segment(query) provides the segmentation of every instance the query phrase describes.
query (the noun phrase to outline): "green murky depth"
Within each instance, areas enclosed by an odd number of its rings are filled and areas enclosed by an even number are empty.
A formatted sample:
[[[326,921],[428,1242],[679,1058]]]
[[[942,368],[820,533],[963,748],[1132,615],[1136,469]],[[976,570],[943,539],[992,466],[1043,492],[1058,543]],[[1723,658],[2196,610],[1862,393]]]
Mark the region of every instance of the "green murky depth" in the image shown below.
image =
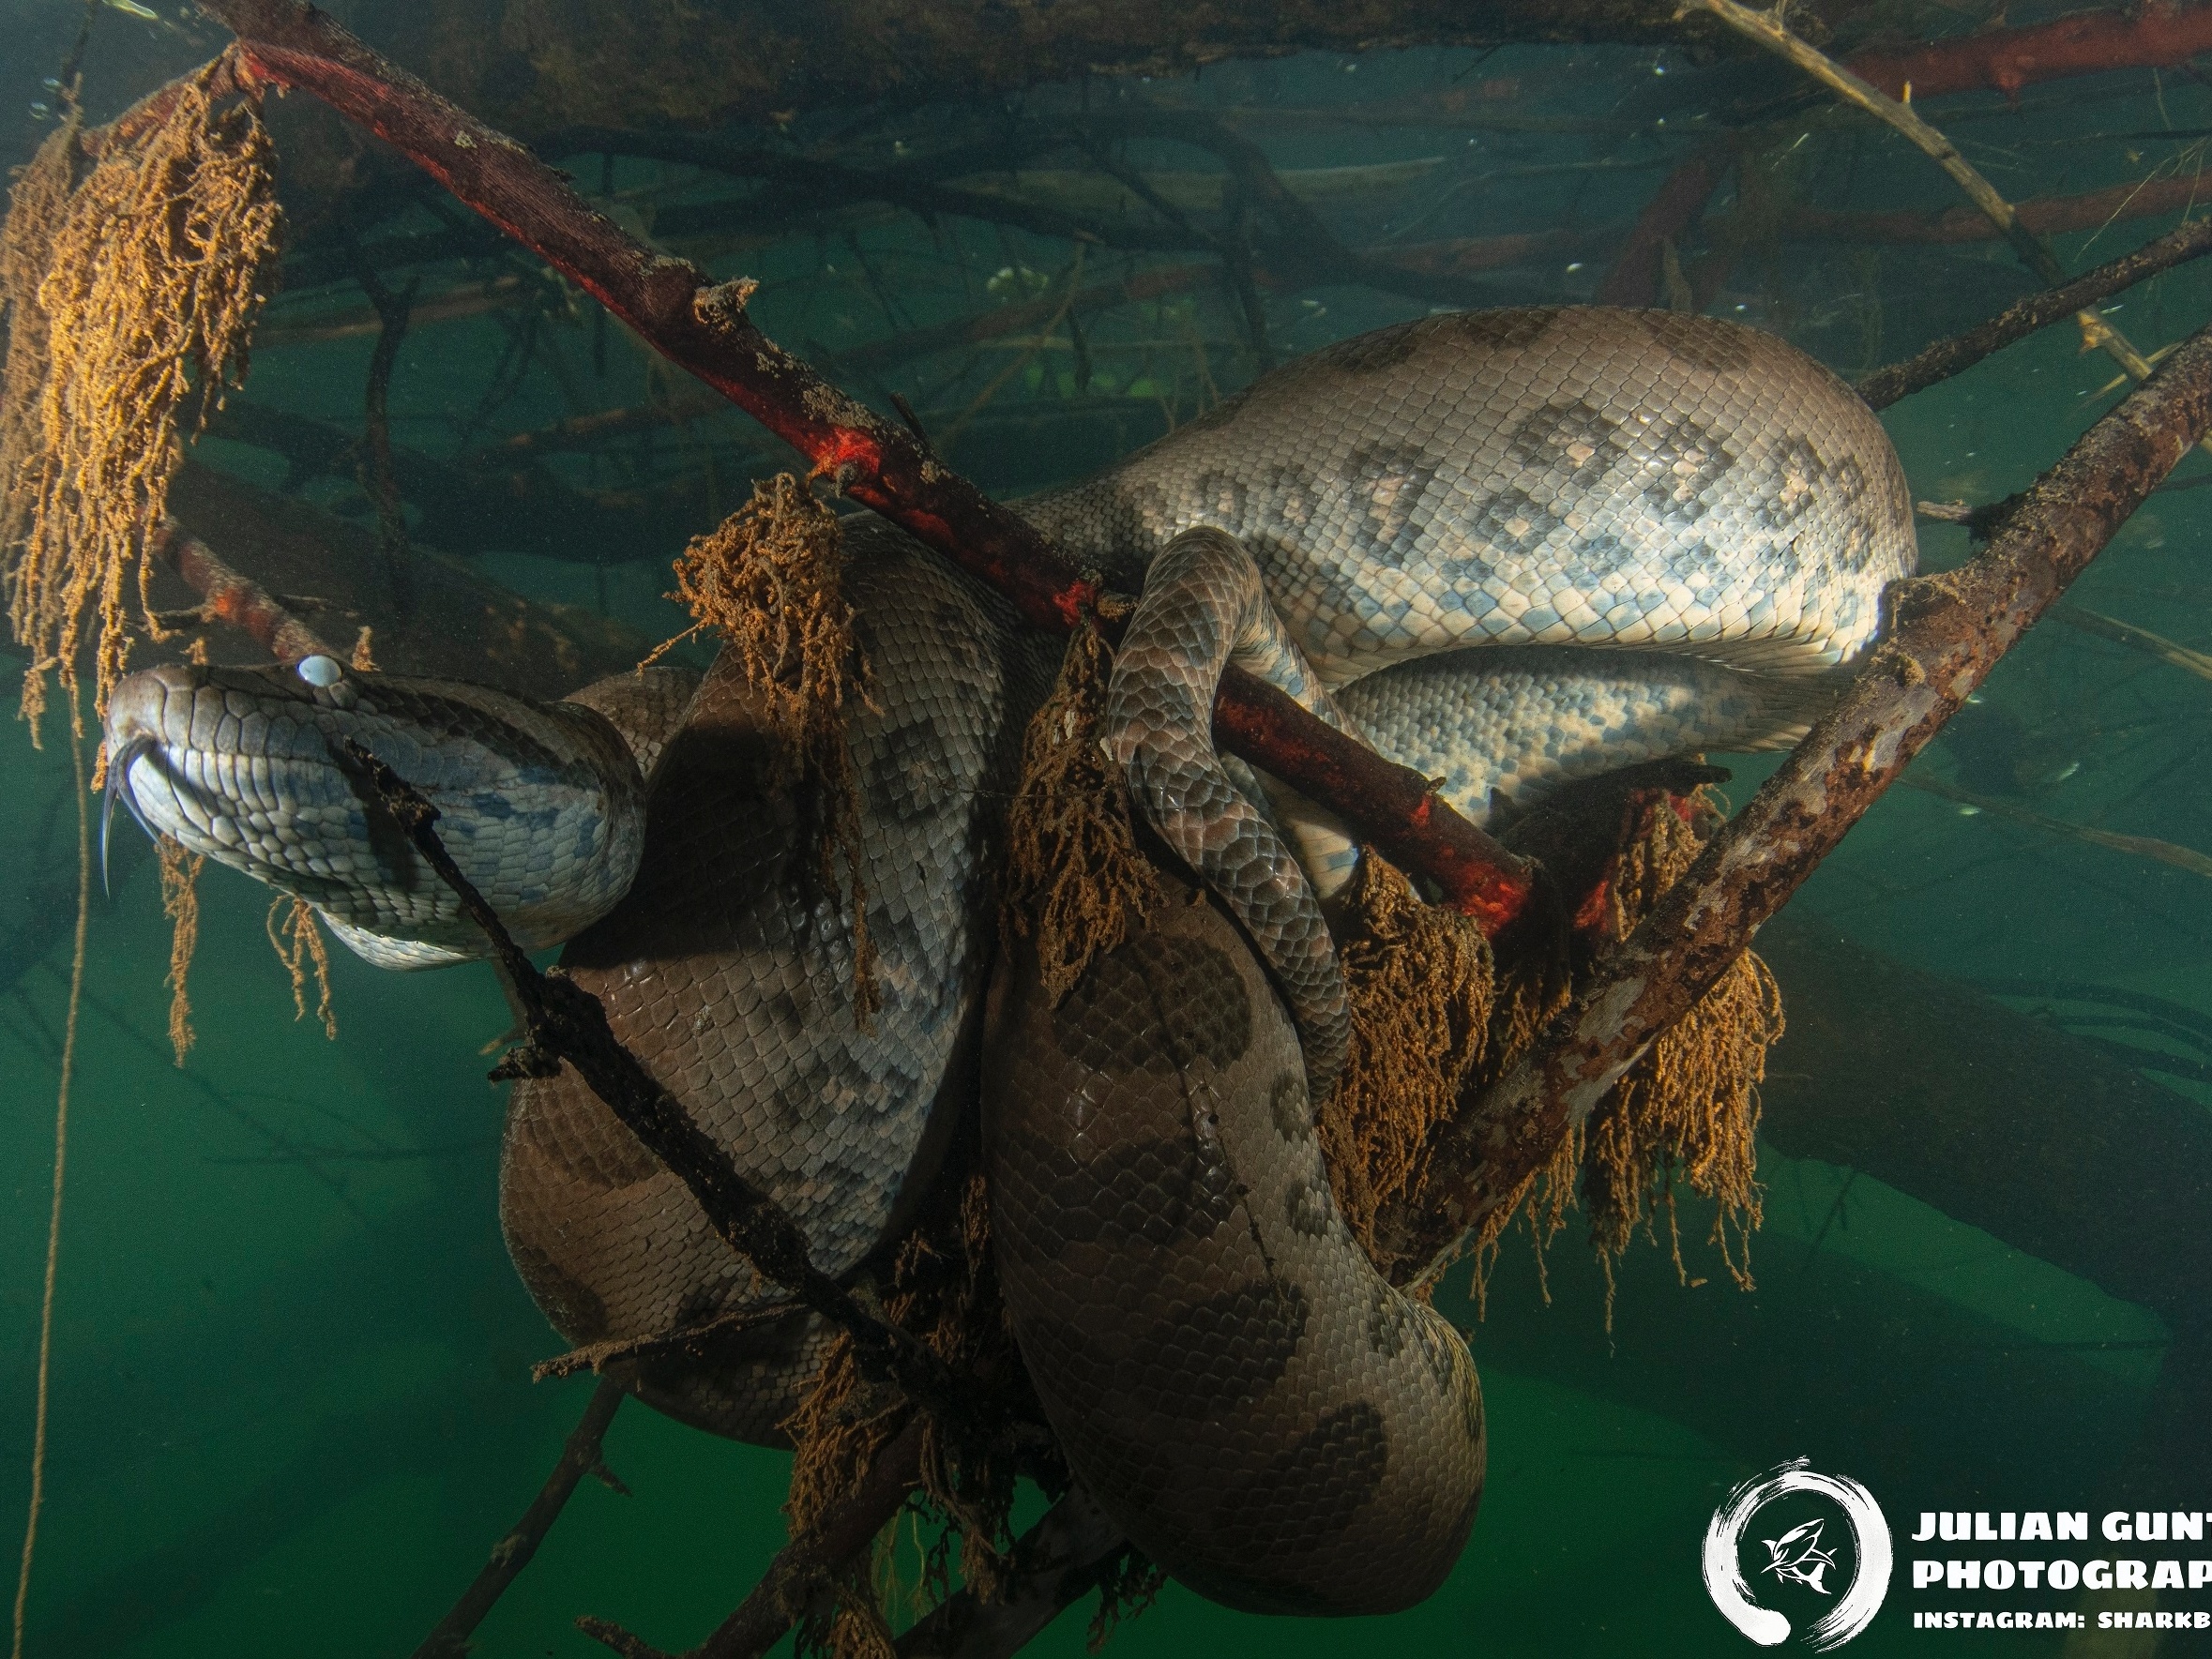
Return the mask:
[[[192,984],[199,1044],[179,1070],[163,1038],[168,936],[144,837],[118,821],[113,897],[93,891],[55,1313],[50,1453],[27,1651],[42,1657],[409,1653],[537,1490],[590,1390],[588,1380],[532,1385],[529,1365],[563,1346],[521,1289],[495,1226],[500,1091],[482,1079],[508,1016],[485,969],[386,976],[338,954],[335,1043],[301,1020],[264,937],[265,891],[210,867]],[[1899,1533],[1900,1580],[1854,1654],[2059,1654],[2055,1635],[1914,1632],[1916,1606],[2081,1607],[2081,1594],[1916,1594],[1905,1537],[1922,1510],[2107,1510],[2202,1449],[2212,1382],[2160,1316],[1970,1222],[1974,1194],[1917,1190],[1768,1146],[1753,1293],[1731,1286],[1692,1199],[1681,1214],[1691,1287],[1649,1245],[1624,1265],[1610,1334],[1601,1280],[1572,1225],[1549,1252],[1548,1300],[1524,1236],[1507,1242],[1478,1323],[1462,1273],[1440,1302],[1470,1325],[1490,1409],[1491,1480],[1471,1547],[1432,1603],[1387,1621],[1257,1621],[1174,1588],[1111,1638],[1121,1659],[1205,1654],[1716,1655],[1749,1651],[1709,1606],[1696,1565],[1704,1523],[1729,1486],[1793,1455],[1871,1485]],[[2212,682],[2053,621],[2009,656],[1984,691],[1978,737],[1937,744],[1912,775],[2002,801],[2013,815],[1905,786],[1890,792],[1795,902],[1838,938],[1953,984],[2041,976],[2159,999],[2212,1020],[2212,882],[2196,870],[2068,835],[2083,826],[2212,852]],[[786,1456],[705,1438],[629,1404],[605,1443],[627,1497],[589,1481],[478,1636],[496,1659],[598,1653],[571,1621],[597,1613],[672,1650],[694,1642],[733,1607],[780,1543]],[[0,727],[0,1542],[23,1514],[77,832],[65,736],[50,721],[43,752]],[[1322,207],[1349,241],[1482,236],[1562,224],[1626,224],[1681,145],[1572,133],[1312,125],[1254,128],[1280,169],[1446,158],[1417,189]],[[954,458],[1009,492],[1069,475],[1152,435],[1141,404],[1197,412],[1201,361],[1227,391],[1250,373],[1218,283],[1095,322],[1087,389],[1058,347],[1032,354]],[[769,334],[813,356],[995,303],[960,280],[1063,281],[1068,245],[1023,233],[882,213],[792,233],[713,264],[765,279],[755,315]],[[1710,309],[1767,323],[1852,376],[1991,312],[2026,284],[1991,243],[1941,251],[1793,242],[1744,258]],[[1986,503],[2024,486],[2113,400],[2111,365],[2061,325],[1888,414],[1917,497]],[[1521,47],[1485,62],[1440,52],[1224,67],[1174,95],[1204,103],[1317,107],[1521,78],[1524,109],[1600,118],[1651,81],[1651,52]],[[2020,195],[2098,187],[2165,165],[2184,141],[2144,139],[2132,159],[2084,134],[2212,123],[2212,92],[2133,71],[2048,88],[2037,117],[1977,116],[1970,150]],[[2074,603],[2212,650],[2212,492],[2157,495],[2080,584]],[[414,329],[393,382],[396,440],[449,458],[509,338],[482,316]],[[494,544],[462,550],[478,572],[533,597],[605,610],[654,638],[672,631],[665,536],[593,567]],[[588,301],[547,324],[558,345],[470,443],[645,395],[640,352],[616,331],[595,375]],[[1940,178],[1900,146],[1826,122],[1799,200],[1864,207],[1947,204]],[[251,400],[357,431],[369,337],[264,352]],[[1325,286],[1267,292],[1272,341],[1291,352],[1427,309],[1409,298]],[[2193,1111],[2211,1106],[2204,1033],[2076,1024],[2106,1067],[2137,1068]],[[899,388],[945,422],[1014,358],[1005,350],[847,381],[872,400]],[[2149,350],[2212,318],[2212,274],[2187,269],[2130,294],[2115,317]],[[690,510],[701,529],[777,462],[734,418],[660,441],[714,452],[719,469]],[[103,12],[94,57],[96,116],[190,60],[164,42],[118,44],[129,20]],[[17,0],[0,73],[32,87],[75,8]],[[2094,1194],[2123,1235],[2204,1250],[2212,1192],[2194,1214],[2144,1215],[2130,1191]],[[1590,298],[1602,259],[1502,272],[1500,295]],[[2076,270],[2172,225],[2173,215],[2061,239]],[[272,490],[286,482],[280,459],[218,436],[202,458]],[[2012,1134],[2079,1129],[2067,1098],[2023,1098]],[[629,487],[629,460],[558,462],[578,489]],[[680,170],[626,160],[616,188],[685,194]],[[286,299],[272,323],[358,304],[345,283]],[[0,143],[20,160],[43,131],[10,90]],[[1968,555],[1962,530],[1923,525],[1924,560],[1940,567]],[[1089,1606],[1067,1612],[1033,1651],[1081,1652]],[[1787,1038],[1774,1055],[1773,1109],[1808,1089]],[[358,486],[326,475],[301,486],[308,499],[357,511]],[[1774,762],[1734,760],[1740,803]],[[1146,166],[1204,167],[1188,151],[1140,156]],[[2159,1413],[2195,1413],[2195,1441]]]

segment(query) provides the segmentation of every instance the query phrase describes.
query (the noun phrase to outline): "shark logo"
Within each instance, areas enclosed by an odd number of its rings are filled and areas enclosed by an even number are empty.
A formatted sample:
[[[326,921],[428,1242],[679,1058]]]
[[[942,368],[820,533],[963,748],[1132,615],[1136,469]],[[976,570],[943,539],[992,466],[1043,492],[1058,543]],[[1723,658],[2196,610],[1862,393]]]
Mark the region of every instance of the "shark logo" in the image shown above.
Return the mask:
[[[1841,1509],[1851,1534],[1854,1568],[1847,1586],[1830,1586],[1828,1576],[1837,1571],[1841,1546],[1823,1547],[1824,1519],[1812,1519],[1760,1542],[1769,1558],[1760,1576],[1838,1598],[1826,1612],[1805,1628],[1799,1638],[1816,1652],[1837,1648],[1864,1631],[1884,1601],[1893,1563],[1892,1539],[1879,1506],[1866,1487],[1850,1479],[1814,1473],[1800,1457],[1736,1486],[1714,1514],[1704,1541],[1703,1564],[1707,1590],[1718,1608],[1745,1636],[1760,1646],[1778,1646],[1793,1635],[1788,1618],[1755,1602],[1739,1561],[1738,1547],[1758,1510],[1778,1499],[1798,1492],[1826,1498]]]
[[[1792,1529],[1776,1538],[1763,1541],[1770,1558],[1765,1570],[1781,1579],[1804,1585],[1820,1594],[1833,1593],[1822,1581],[1824,1576],[1835,1567],[1835,1552],[1818,1547],[1825,1521],[1817,1519]]]

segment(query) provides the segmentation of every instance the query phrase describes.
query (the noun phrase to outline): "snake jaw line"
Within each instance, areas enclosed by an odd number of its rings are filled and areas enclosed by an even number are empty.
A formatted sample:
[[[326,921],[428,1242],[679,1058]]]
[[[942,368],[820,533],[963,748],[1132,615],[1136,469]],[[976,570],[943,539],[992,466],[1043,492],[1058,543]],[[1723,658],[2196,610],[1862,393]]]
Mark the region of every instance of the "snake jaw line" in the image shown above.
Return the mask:
[[[140,736],[128,741],[117,753],[112,756],[108,766],[100,829],[100,866],[103,895],[113,898],[110,878],[110,842],[114,811],[119,797],[143,830],[151,837],[157,835],[144,817],[128,780],[133,763],[159,752],[159,747],[151,737]]]

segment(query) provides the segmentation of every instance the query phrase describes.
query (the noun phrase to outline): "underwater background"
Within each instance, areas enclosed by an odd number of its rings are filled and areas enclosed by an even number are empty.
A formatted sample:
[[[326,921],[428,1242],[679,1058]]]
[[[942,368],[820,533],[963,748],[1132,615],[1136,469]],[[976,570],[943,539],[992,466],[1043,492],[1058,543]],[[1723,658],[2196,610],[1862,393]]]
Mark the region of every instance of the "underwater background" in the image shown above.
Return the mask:
[[[1789,1456],[1867,1483],[1903,1538],[1921,1511],[2212,1508],[2212,1344],[2203,1322],[2212,1208],[2212,495],[2204,455],[2186,460],[2047,620],[1762,937],[1793,1025],[1769,1060],[1752,1291],[1735,1288],[1686,1196],[1681,1283],[1663,1235],[1622,1261],[1613,1300],[1573,1222],[1538,1262],[1523,1230],[1508,1237],[1478,1316],[1462,1268],[1437,1304],[1470,1330],[1490,1410],[1491,1477],[1473,1539],[1450,1582],[1424,1606],[1384,1621],[1257,1621],[1174,1587],[1110,1636],[1123,1659],[1198,1653],[1713,1654],[1744,1648],[1704,1596],[1698,1541],[1727,1489]],[[592,1384],[531,1382],[530,1365],[564,1347],[523,1291],[495,1224],[501,1091],[482,1078],[510,1017],[486,967],[386,975],[335,951],[331,1041],[270,956],[261,888],[210,867],[190,983],[197,1044],[179,1068],[167,1041],[169,936],[144,837],[117,823],[110,893],[92,907],[53,1345],[51,1444],[25,1651],[48,1656],[409,1653],[538,1488]],[[1775,330],[1851,379],[1981,319],[2035,285],[1999,241],[1854,237],[1826,219],[1949,208],[1952,188],[1916,153],[1765,60],[1642,46],[1519,45],[1291,56],[1033,90],[1030,112],[1152,103],[1220,112],[1355,249],[1524,237],[1526,257],[1475,272],[1456,304],[1590,301],[1627,227],[1672,169],[1725,131],[1737,171],[1668,260],[1659,294]],[[580,183],[718,274],[757,277],[760,326],[877,408],[908,399],[954,464],[1006,495],[1079,476],[1209,408],[1257,370],[1238,297],[1188,252],[1078,244],[1015,224],[776,195],[689,163],[583,148],[564,160]],[[421,284],[390,382],[390,425],[416,540],[635,655],[689,624],[664,596],[670,557],[791,459],[523,256],[475,246],[386,276]],[[674,1650],[713,1628],[780,1546],[788,1455],[709,1439],[630,1402],[604,1442],[627,1496],[589,1479],[477,1636],[484,1655],[598,1654],[572,1621],[595,1613]],[[66,734],[50,719],[43,748],[0,727],[0,1525],[23,1515],[79,822]],[[193,461],[358,526],[373,517],[351,454],[376,325],[315,214],[326,174],[286,174],[298,265],[263,322],[251,375]],[[1950,97],[1926,111],[2015,200],[2195,177],[2212,133],[2212,87],[2184,65]],[[1918,499],[1984,505],[2023,488],[2119,395],[2111,363],[2061,324],[1884,414]],[[1855,1652],[2191,1653],[2202,1635],[1914,1632],[1915,1606],[2097,1606],[2076,1595],[1930,1599],[1903,1571]],[[98,120],[221,46],[215,24],[106,7],[94,19],[84,101]],[[50,128],[53,74],[83,13],[60,0],[0,0],[0,156],[19,166]],[[972,107],[798,112],[765,141],[880,162],[951,143],[1005,112],[997,95]],[[1292,354],[1440,304],[1360,285],[1261,286],[1268,348]],[[970,184],[1114,222],[1168,222],[1111,174],[1060,160]],[[360,237],[434,236],[464,218],[386,159],[352,178]],[[1222,173],[1200,151],[1135,139],[1115,153],[1190,225],[1226,215]],[[1020,332],[908,355],[865,349],[1001,306],[1118,280],[1131,296],[1049,312]],[[2212,271],[2183,264],[2112,308],[2146,351],[2212,318]],[[519,497],[493,446],[598,412],[659,409],[599,444],[538,445]],[[2056,234],[2077,272],[2174,227],[2188,205]],[[331,155],[311,112],[284,110],[280,151]],[[1924,520],[1924,566],[1962,561],[1964,527]],[[1079,1605],[1032,1651],[1081,1652],[1091,1608]],[[1724,756],[1740,803],[1776,760]],[[2161,656],[2114,637],[2113,618],[2186,648]],[[341,12],[377,42],[375,8]]]

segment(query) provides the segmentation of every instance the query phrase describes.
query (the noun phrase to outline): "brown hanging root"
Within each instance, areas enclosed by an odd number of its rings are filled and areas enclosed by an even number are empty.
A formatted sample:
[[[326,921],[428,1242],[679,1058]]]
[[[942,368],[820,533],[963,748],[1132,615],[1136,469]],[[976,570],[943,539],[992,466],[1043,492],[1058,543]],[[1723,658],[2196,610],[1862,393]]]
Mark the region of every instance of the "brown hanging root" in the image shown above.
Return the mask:
[[[1581,1128],[1583,1200],[1607,1276],[1610,1323],[1614,1265],[1639,1227],[1657,1242],[1652,1223],[1657,1208],[1667,1211],[1672,1256],[1682,1281],[1690,1280],[1681,1251],[1674,1193],[1678,1177],[1717,1206],[1710,1240],[1737,1285],[1750,1289],[1749,1234],[1761,1224],[1763,1190],[1756,1180],[1757,1085],[1764,1078],[1765,1052],[1784,1029],[1779,988],[1763,960],[1747,951],[1624,1078]],[[1693,863],[1720,811],[1709,792],[1701,790],[1678,811],[1660,807],[1649,814],[1648,830],[1619,861],[1609,893],[1611,935],[1623,940]]]
[[[875,1460],[906,1422],[910,1408],[895,1391],[869,1383],[860,1374],[848,1340],[841,1336],[829,1346],[814,1383],[792,1416],[780,1425],[792,1440],[795,1454],[784,1509],[792,1538],[805,1536],[841,1501],[856,1491]],[[853,1563],[827,1583],[834,1593],[826,1611],[815,1611],[802,1624],[799,1640],[804,1649],[849,1659],[876,1652],[879,1635],[886,1648],[889,1636],[866,1561]]]
[[[11,314],[9,355],[0,392],[0,573],[8,585],[14,639],[32,653],[22,705],[36,740],[49,671],[73,687],[80,656],[97,621],[96,713],[124,671],[129,645],[125,583],[135,564],[141,616],[150,634],[163,637],[147,599],[146,537],[160,521],[182,449],[246,370],[249,333],[263,303],[280,229],[268,137],[255,100],[228,100],[228,68],[220,60],[179,86],[165,117],[125,138],[64,130],[51,138],[18,184],[0,256],[0,290]],[[83,181],[57,199],[87,149],[98,154]]]
[[[0,224],[0,309],[8,324],[7,353],[0,370],[0,550],[14,550],[23,541],[31,520],[36,475],[25,463],[45,449],[40,405],[50,369],[49,330],[38,295],[52,263],[53,242],[69,201],[80,135],[80,120],[73,109],[16,176],[5,222]]]
[[[676,594],[701,628],[712,629],[735,655],[778,753],[777,787],[794,789],[809,820],[801,833],[816,855],[810,862],[826,890],[835,892],[841,856],[851,893],[856,1006],[863,1021],[880,1006],[874,951],[867,929],[857,780],[846,738],[846,703],[870,706],[870,672],[856,638],[856,613],[842,593],[843,550],[836,515],[789,473],[756,485],[751,501],[712,532],[692,539],[675,563]],[[678,641],[672,639],[646,658],[648,664]]]
[[[1711,831],[1726,817],[1724,809],[1710,788],[1702,786],[1675,806],[1673,798],[1649,807],[1641,833],[1625,846],[1615,861],[1606,888],[1604,935],[1608,944],[1624,941],[1696,859]]]
[[[1575,1201],[1576,1181],[1582,1149],[1579,1135],[1571,1132],[1555,1148],[1549,1165],[1523,1179],[1488,1215],[1468,1244],[1466,1252],[1473,1264],[1470,1288],[1480,1318],[1486,1316],[1489,1281],[1503,1248],[1505,1236],[1516,1221],[1523,1222],[1529,1234],[1541,1298],[1549,1305],[1548,1248],[1566,1223],[1567,1214]]]
[[[1653,1237],[1653,1213],[1662,1206],[1668,1216],[1673,1260],[1687,1284],[1674,1191],[1678,1178],[1717,1205],[1710,1239],[1738,1287],[1750,1289],[1749,1238],[1761,1223],[1763,1191],[1756,1175],[1757,1084],[1764,1078],[1766,1049],[1783,1032],[1780,989],[1765,962],[1748,951],[1622,1080],[1583,1127],[1583,1198],[1590,1215],[1593,1241],[1606,1267],[1610,1322],[1614,1261],[1626,1250],[1637,1228]]]
[[[1099,1603],[1086,1632],[1086,1652],[1098,1654],[1120,1624],[1147,1611],[1168,1582],[1167,1574],[1133,1546],[1110,1566],[1099,1583]]]
[[[1674,1194],[1681,1180],[1717,1207],[1710,1237],[1733,1280],[1750,1289],[1749,1236],[1762,1222],[1763,1189],[1756,1178],[1757,1085],[1764,1079],[1766,1050],[1783,1033],[1780,989],[1764,961],[1748,951],[1651,1049],[1562,1144],[1550,1163],[1495,1209],[1474,1241],[1474,1290],[1479,1305],[1507,1227],[1525,1218],[1535,1245],[1540,1283],[1546,1279],[1544,1251],[1577,1201],[1589,1214],[1592,1244],[1606,1275],[1606,1326],[1612,1323],[1615,1264],[1640,1229],[1656,1243],[1656,1215],[1665,1210],[1674,1262],[1684,1283],[1692,1282],[1681,1250]],[[1617,859],[1606,896],[1605,933],[1614,943],[1625,938],[1697,858],[1707,826],[1721,816],[1709,792],[1700,790],[1679,812],[1665,803],[1647,813],[1643,832]],[[1534,995],[1510,1034],[1494,1017],[1483,1082],[1514,1063],[1543,1022],[1544,995]]]
[[[871,1553],[869,1580],[876,1609],[883,1615],[886,1625],[894,1630],[909,1627],[926,1614],[932,1604],[927,1586],[934,1550],[924,1535],[923,1516],[910,1504],[900,1511],[877,1536]]]
[[[163,913],[172,925],[170,964],[165,982],[172,994],[167,1030],[179,1068],[197,1039],[191,1027],[188,980],[189,966],[196,948],[199,928],[197,881],[205,862],[205,856],[189,852],[178,841],[165,835],[156,839]]]
[[[311,966],[320,992],[316,1013],[328,1039],[336,1040],[338,1030],[333,1010],[327,949],[311,906],[303,899],[280,893],[273,901],[265,920],[266,934],[279,960],[288,972],[295,1007],[295,1021],[307,1018],[306,988],[307,972]]]
[[[964,1447],[957,1456],[932,1423],[925,1423],[920,1456],[921,1496],[945,1521],[944,1531],[923,1556],[918,1585],[899,1585],[881,1548],[861,1559],[830,1582],[831,1605],[800,1627],[799,1651],[847,1659],[883,1659],[891,1650],[886,1602],[917,1613],[920,1599],[950,1593],[956,1540],[960,1578],[986,1597],[995,1592],[1009,1545],[1014,1476],[1011,1459],[994,1450]],[[1010,1375],[1015,1368],[990,1254],[987,1193],[979,1171],[944,1179],[926,1212],[893,1251],[883,1305],[886,1318],[916,1335],[962,1375]],[[907,1422],[911,1408],[901,1398],[864,1381],[842,1337],[831,1346],[813,1389],[783,1426],[795,1443],[795,1460],[786,1513],[794,1538],[811,1529],[834,1503],[858,1488],[875,1458]]]
[[[1453,1115],[1462,1089],[1484,1053],[1495,986],[1490,945],[1471,919],[1450,910],[1423,903],[1401,872],[1370,849],[1363,855],[1346,900],[1350,919],[1338,949],[1351,1003],[1351,1044],[1340,1083],[1319,1115],[1319,1136],[1347,1223],[1371,1253],[1375,1214],[1383,1203],[1419,1193],[1432,1129]]]
[[[1067,996],[1094,958],[1116,947],[1126,938],[1131,915],[1142,918],[1164,896],[1157,877],[1136,843],[1126,781],[1099,746],[1098,732],[1112,666],[1111,651],[1087,619],[1068,641],[1053,690],[1025,729],[1019,787],[1008,817],[1007,873],[1002,890],[1001,927],[1008,938],[1034,936],[1043,989],[1054,1006]]]

